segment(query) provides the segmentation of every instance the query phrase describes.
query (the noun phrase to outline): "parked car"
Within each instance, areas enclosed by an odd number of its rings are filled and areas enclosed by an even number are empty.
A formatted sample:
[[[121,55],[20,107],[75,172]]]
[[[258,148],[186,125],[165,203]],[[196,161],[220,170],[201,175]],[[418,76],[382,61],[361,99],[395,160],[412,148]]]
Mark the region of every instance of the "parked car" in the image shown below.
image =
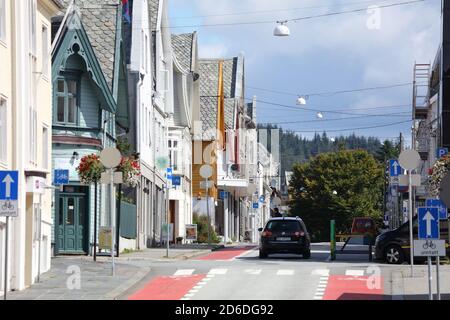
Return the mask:
[[[375,244],[375,258],[378,260],[384,261],[390,264],[401,264],[410,261],[410,242],[409,221],[408,221],[397,229],[380,234],[376,239]],[[449,242],[448,224],[447,220],[440,221],[440,238]],[[418,220],[416,215],[413,219],[413,231],[414,239],[418,239]],[[449,256],[449,249],[447,246],[447,256]],[[415,260],[422,260],[425,258],[415,258]]]
[[[260,228],[259,231],[262,232],[259,251],[259,257],[262,259],[267,258],[269,254],[284,253],[301,254],[305,260],[311,258],[311,248],[310,250],[311,240],[305,224],[299,217],[295,218],[273,218],[268,221],[265,228]]]

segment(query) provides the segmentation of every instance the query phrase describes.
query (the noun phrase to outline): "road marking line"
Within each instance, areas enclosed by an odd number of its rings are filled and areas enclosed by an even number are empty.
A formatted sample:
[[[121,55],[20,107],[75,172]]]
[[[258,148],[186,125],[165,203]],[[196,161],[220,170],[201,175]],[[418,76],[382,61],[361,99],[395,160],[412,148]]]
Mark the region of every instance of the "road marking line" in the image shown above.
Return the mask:
[[[251,275],[260,275],[262,271],[261,269],[248,269],[244,271],[246,272],[244,273]]]
[[[223,275],[227,274],[228,270],[229,269],[211,269],[209,273],[207,274],[210,275]]]
[[[212,280],[213,277],[209,277],[205,278],[201,281],[204,282],[210,282],[208,281]]]
[[[189,300],[191,299],[189,298],[181,298],[180,300],[184,301]]]
[[[314,300],[323,300],[323,297],[321,296],[318,296],[314,297]]]
[[[174,275],[175,276],[188,276],[192,275],[195,271],[195,269],[180,269],[182,270],[177,270]]]
[[[192,297],[195,295],[193,294],[189,293],[184,296],[185,297]]]
[[[325,276],[329,276],[330,272],[330,270],[326,269],[315,269],[317,270],[313,270],[311,274],[314,275]]]
[[[203,289],[201,288],[204,286],[200,286],[198,285],[192,288],[195,290]]]
[[[293,270],[278,270],[277,275],[280,276],[289,276],[294,275],[295,271]]]
[[[346,270],[346,276],[353,276],[357,277],[358,276],[364,276],[364,270]]]

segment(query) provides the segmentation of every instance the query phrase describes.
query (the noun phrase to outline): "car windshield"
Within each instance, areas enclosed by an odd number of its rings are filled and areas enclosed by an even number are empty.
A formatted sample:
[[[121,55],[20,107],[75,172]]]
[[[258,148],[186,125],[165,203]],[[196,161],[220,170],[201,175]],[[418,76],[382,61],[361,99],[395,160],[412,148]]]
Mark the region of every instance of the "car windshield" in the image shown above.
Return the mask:
[[[298,221],[286,220],[275,220],[269,222],[266,229],[267,231],[276,232],[297,232],[302,231],[301,225]]]

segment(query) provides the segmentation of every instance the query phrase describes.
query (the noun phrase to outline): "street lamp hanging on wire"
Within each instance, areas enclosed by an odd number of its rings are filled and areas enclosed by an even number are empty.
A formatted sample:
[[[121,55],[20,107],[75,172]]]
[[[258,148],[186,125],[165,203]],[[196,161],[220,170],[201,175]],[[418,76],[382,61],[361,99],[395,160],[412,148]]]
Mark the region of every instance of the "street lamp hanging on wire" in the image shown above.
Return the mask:
[[[289,21],[277,21],[278,25],[275,27],[274,32],[274,36],[281,37],[291,36],[290,35],[290,31],[286,24]]]

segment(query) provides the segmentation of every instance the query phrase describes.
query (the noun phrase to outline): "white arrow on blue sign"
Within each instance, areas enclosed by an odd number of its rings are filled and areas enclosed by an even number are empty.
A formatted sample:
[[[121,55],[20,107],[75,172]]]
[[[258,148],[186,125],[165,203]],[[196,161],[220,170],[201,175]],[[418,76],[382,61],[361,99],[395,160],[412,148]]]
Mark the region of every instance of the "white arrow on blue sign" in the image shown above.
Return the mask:
[[[448,209],[447,207],[441,200],[437,199],[427,199],[426,202],[426,207],[434,207],[438,208],[439,212],[439,219],[442,220],[447,220],[448,216]]]
[[[418,209],[418,223],[419,227],[418,229],[419,233],[418,235],[419,239],[433,239],[437,240],[440,238],[439,233],[439,212],[438,208],[423,207]]]
[[[54,185],[65,185],[69,184],[69,170],[62,170],[58,169],[54,171]]]
[[[403,169],[397,160],[394,159],[389,161],[389,168],[390,176],[392,177],[396,177],[402,174],[404,170]]]
[[[0,200],[18,200],[18,185],[19,181],[18,176],[18,171],[0,171]]]

